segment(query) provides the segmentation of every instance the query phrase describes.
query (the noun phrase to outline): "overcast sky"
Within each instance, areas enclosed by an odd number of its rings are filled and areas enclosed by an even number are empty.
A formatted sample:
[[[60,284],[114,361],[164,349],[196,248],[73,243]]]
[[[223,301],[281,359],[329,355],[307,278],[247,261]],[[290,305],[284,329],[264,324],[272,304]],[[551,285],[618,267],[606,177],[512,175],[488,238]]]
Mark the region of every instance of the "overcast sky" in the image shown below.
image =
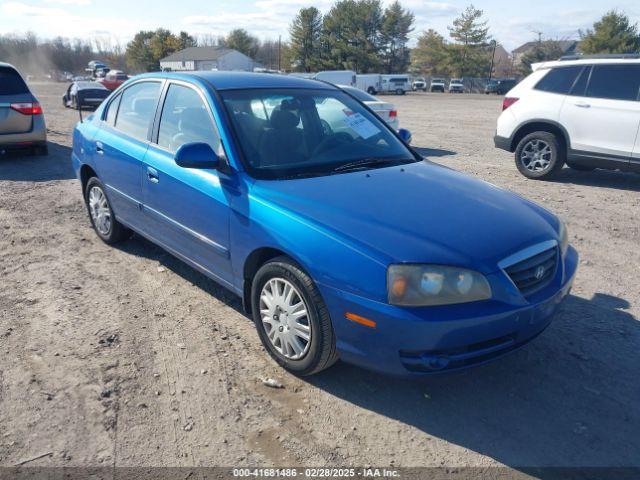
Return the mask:
[[[299,8],[314,5],[324,12],[328,10],[332,2],[328,0],[139,0],[0,0],[0,33],[21,33],[32,31],[44,38],[58,36],[86,38],[99,37],[124,44],[139,30],[163,27],[176,31],[185,30],[192,34],[224,35],[232,28],[242,27],[262,39],[277,39],[278,35],[288,37],[288,25]],[[491,29],[491,34],[509,50],[537,37],[536,31],[542,31],[545,38],[569,39],[578,37],[578,31],[589,27],[607,10],[615,8],[628,14],[634,22],[640,21],[640,0],[615,0],[611,3],[603,0],[539,0],[531,1],[483,0],[475,2],[476,7],[483,9]],[[449,0],[437,1],[403,0],[402,4],[416,15],[416,29],[412,35],[413,39],[424,29],[433,28],[447,36],[447,26],[468,5],[467,1]]]

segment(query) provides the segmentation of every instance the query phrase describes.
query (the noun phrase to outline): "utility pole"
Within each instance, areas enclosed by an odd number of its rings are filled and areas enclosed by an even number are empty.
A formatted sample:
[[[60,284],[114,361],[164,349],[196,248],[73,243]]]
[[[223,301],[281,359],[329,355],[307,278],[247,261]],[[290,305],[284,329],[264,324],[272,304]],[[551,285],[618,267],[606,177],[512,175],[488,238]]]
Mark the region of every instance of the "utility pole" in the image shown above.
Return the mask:
[[[497,45],[497,41],[495,40],[496,39],[492,40],[493,45],[491,61],[490,69],[489,74],[489,81],[491,81],[494,67],[495,55]]]

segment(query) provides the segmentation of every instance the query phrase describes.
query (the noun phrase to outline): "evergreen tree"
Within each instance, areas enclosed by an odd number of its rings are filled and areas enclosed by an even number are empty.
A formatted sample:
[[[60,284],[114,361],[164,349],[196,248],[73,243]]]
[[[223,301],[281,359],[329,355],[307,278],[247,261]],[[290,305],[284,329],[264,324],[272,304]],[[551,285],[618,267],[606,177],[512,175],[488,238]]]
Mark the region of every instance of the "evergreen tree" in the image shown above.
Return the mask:
[[[383,47],[383,57],[384,67],[387,73],[400,73],[405,71],[409,63],[409,58],[410,52],[407,46],[409,34],[413,31],[414,14],[402,8],[398,0],[395,0],[385,11],[383,16],[381,28],[381,40]]]
[[[637,53],[640,49],[640,36],[638,32],[637,24],[631,24],[629,19],[625,14],[612,10],[604,15],[600,20],[594,23],[593,29],[589,29],[585,33],[581,32],[581,38],[580,49],[584,54],[631,53]]]
[[[448,64],[448,56],[447,45],[443,36],[432,29],[423,32],[418,39],[417,46],[411,52],[411,70],[413,73],[429,75],[446,75],[449,73]]]
[[[256,54],[260,44],[259,40],[255,37],[251,35],[244,29],[233,29],[224,40],[224,46],[231,49],[234,49],[246,55],[251,58],[254,58]]]
[[[458,18],[454,19],[453,26],[449,27],[450,36],[455,43],[449,45],[449,61],[453,74],[461,77],[468,76],[482,76],[487,73],[490,58],[490,54],[487,47],[490,40],[489,30],[486,20],[482,20],[483,11],[475,8],[473,5],[469,5]]]
[[[318,9],[314,7],[300,9],[290,26],[291,48],[290,57],[295,69],[301,71],[310,72],[316,69],[320,66],[321,43],[322,29],[322,15]]]

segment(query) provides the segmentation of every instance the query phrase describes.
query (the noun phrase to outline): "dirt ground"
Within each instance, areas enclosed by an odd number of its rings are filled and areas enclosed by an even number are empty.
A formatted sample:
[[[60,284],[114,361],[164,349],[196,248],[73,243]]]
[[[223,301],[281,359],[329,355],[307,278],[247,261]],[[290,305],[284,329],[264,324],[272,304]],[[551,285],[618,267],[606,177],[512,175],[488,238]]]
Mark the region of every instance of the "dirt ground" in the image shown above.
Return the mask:
[[[493,148],[492,138],[501,98],[478,95],[418,94],[387,98],[397,104],[401,124],[413,132],[414,145],[433,160],[526,196],[562,216],[568,224],[571,241],[582,257],[574,289],[550,328],[530,345],[505,358],[468,371],[414,381],[384,377],[341,363],[315,377],[300,380],[279,369],[263,350],[251,321],[242,313],[239,299],[139,236],[115,248],[103,244],[92,231],[70,163],[71,132],[78,114],[61,106],[64,84],[36,84],[33,89],[43,104],[49,130],[50,156],[0,158],[0,465],[90,466],[445,466],[449,467],[505,465],[517,469],[533,466],[640,466],[640,176],[615,172],[581,173],[566,168],[555,182],[528,181],[517,172],[511,155]],[[268,376],[281,381],[284,389],[268,388],[259,380]]]

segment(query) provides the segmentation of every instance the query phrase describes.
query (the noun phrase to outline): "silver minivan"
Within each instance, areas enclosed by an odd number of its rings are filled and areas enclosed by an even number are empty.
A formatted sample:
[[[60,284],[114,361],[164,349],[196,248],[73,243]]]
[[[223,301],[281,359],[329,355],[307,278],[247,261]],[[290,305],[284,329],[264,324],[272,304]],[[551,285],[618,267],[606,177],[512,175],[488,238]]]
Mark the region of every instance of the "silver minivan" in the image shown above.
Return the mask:
[[[26,150],[36,154],[47,155],[46,127],[42,108],[22,77],[14,67],[8,64],[0,62],[0,154],[13,150]]]

